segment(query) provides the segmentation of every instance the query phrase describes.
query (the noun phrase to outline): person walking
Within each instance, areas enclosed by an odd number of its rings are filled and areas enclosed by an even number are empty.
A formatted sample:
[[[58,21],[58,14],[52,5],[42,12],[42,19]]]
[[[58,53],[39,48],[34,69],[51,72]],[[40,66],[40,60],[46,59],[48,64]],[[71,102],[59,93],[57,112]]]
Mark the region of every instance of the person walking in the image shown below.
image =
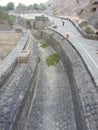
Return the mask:
[[[63,18],[61,16],[61,21],[63,27],[65,23]]]
[[[65,23],[63,19],[62,25],[64,26]]]

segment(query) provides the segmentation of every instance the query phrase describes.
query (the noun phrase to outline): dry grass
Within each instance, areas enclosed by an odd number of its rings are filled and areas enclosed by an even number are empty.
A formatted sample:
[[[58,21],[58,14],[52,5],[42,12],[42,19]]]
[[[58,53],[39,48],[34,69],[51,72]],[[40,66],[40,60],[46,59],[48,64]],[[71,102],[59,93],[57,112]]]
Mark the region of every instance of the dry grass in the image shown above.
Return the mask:
[[[0,33],[0,59],[4,59],[15,47],[19,41],[21,37],[21,34],[17,33]]]
[[[16,43],[20,40],[21,34],[17,33],[0,33],[0,44],[3,40],[3,42],[8,42],[9,43],[13,41],[15,43]]]

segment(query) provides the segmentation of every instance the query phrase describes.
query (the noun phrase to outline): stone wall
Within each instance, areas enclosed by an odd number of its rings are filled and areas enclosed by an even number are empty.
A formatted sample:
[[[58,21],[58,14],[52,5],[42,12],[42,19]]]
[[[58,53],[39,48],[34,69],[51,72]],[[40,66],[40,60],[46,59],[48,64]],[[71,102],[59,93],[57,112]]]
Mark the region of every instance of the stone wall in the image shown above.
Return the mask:
[[[75,117],[77,125],[77,130],[97,130],[98,128],[98,98],[96,90],[93,82],[83,62],[78,54],[75,49],[73,49],[72,45],[62,37],[55,33],[52,36],[50,31],[45,32],[39,31],[39,36],[38,34],[37,38],[41,38],[51,45],[60,56],[62,62],[67,73],[69,80],[71,88],[74,107]],[[16,83],[9,86],[9,85],[6,86],[8,91],[4,93],[5,94],[1,96],[0,111],[1,115],[0,116],[0,130],[24,130],[24,124],[26,123],[27,117],[32,99],[37,80],[39,59],[34,55],[32,50],[32,52],[29,61],[24,70],[25,71],[21,74],[21,78],[17,81],[15,78]],[[28,32],[24,32],[23,36],[21,40],[13,52],[9,56],[0,68],[1,79],[0,80],[0,85],[3,84],[9,75],[10,72],[10,75],[13,67],[17,64],[17,60],[16,60],[22,50],[26,44],[28,40],[29,36]],[[36,49],[31,47],[31,50]],[[4,89],[2,92],[3,93]]]
[[[75,115],[77,126],[77,130],[97,130],[98,128],[98,106],[98,98],[96,90],[93,82],[91,77],[90,77],[89,73],[86,68],[82,60],[78,54],[73,48],[64,38],[57,34],[56,34],[53,36],[46,32],[40,32],[41,34],[39,38],[41,38],[43,39],[53,47],[59,54],[61,58],[61,59],[66,71],[67,71],[67,75],[68,75],[71,88],[73,100],[74,106]]]
[[[23,130],[25,129],[24,127],[26,123],[29,111],[33,96],[34,96],[34,90],[36,86],[37,79],[38,73],[38,68],[39,58],[35,57],[37,58],[33,59],[33,64],[29,64],[31,63],[27,64],[27,66],[25,72],[23,74],[22,78],[19,83],[20,88],[22,88],[18,95],[21,95],[21,92],[23,96],[22,100],[19,101],[20,105],[18,106],[17,107],[16,111],[14,111],[14,116],[13,120],[15,117],[15,121],[14,119],[13,122],[9,125],[12,126],[11,129],[9,127],[9,130]],[[12,98],[14,98],[13,96]],[[16,113],[17,111],[17,115]]]
[[[0,66],[0,88],[1,88],[7,79],[14,69],[15,65],[16,67],[17,62],[17,58],[21,52],[21,51],[24,47],[27,42],[27,41],[29,37],[29,36],[28,32],[23,32],[23,34],[20,41],[19,42],[15,48],[5,59]]]
[[[20,55],[22,50],[25,51],[27,50],[25,49],[29,49],[33,50],[33,48],[31,42],[32,39],[28,40],[29,36],[29,34],[26,30],[26,32],[24,32],[22,37],[20,41],[16,47],[6,59],[3,63],[2,67],[1,68],[0,66],[0,74],[2,74],[0,78],[0,86],[2,82],[3,87],[1,86],[2,87],[0,93],[0,130],[24,130],[24,124],[26,123],[27,117],[30,107],[31,101],[32,103],[32,99],[34,92],[34,90],[36,86],[38,71],[38,67],[39,59],[37,55],[33,55],[35,54],[34,51],[31,51],[29,58],[27,63],[22,63],[24,64],[17,63],[17,59]],[[5,84],[5,79],[7,79],[7,81]],[[14,72],[12,73],[12,68]],[[11,76],[8,75],[10,75],[11,73]],[[16,65],[16,69],[15,67]],[[27,44],[29,45],[26,45]],[[1,69],[2,68],[2,70]]]
[[[41,16],[36,16],[34,21],[33,28],[36,29],[42,30],[46,28],[44,27],[48,27],[49,21],[48,17],[46,17],[43,15]]]

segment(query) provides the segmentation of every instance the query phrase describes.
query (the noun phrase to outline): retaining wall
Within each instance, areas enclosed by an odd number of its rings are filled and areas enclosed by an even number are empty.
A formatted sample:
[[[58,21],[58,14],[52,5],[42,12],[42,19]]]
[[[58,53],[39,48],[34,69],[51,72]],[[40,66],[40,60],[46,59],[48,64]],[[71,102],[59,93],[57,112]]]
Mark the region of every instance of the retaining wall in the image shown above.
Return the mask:
[[[21,39],[17,45],[13,50],[5,59],[0,66],[0,88],[1,88],[11,74],[14,70],[14,69],[17,64],[17,58],[21,52],[21,51],[25,46],[29,38],[29,33],[25,31],[26,32],[23,32]]]
[[[1,89],[0,94],[0,130],[22,130],[26,129],[24,127],[26,123],[27,117],[29,112],[31,101],[32,103],[32,99],[34,92],[34,90],[36,85],[38,72],[38,67],[39,59],[37,55],[33,55],[35,54],[33,51],[30,53],[29,60],[27,64],[17,64],[17,66],[15,69],[12,63],[14,63],[15,65],[18,55],[20,54],[21,50],[22,49],[23,49],[25,44],[23,44],[24,42],[25,41],[23,37],[22,41],[23,43],[17,46],[17,50],[16,48],[13,53],[11,53],[10,57],[12,57],[12,62],[10,60],[10,66],[12,66],[15,71],[10,77],[8,81],[3,86]],[[10,75],[6,74],[6,70],[3,76],[5,75],[6,77]],[[32,44],[31,43],[30,48],[32,51],[33,49]],[[27,38],[25,34],[24,33],[24,37]],[[12,72],[12,70],[10,71],[10,68],[8,68],[9,71]],[[15,56],[14,54],[15,52]],[[8,71],[7,72],[8,74]]]
[[[31,64],[27,65],[27,67],[22,77],[22,78],[19,83],[20,88],[22,88],[20,92],[19,93],[20,96],[22,92],[23,99],[22,97],[22,100],[19,101],[19,107],[17,104],[16,108],[16,111],[14,111],[14,115],[12,119],[13,120],[10,125],[9,129],[6,130],[22,130],[26,129],[24,128],[27,121],[27,119],[29,111],[33,96],[34,96],[34,90],[36,86],[37,79],[38,73],[38,68],[39,58],[35,58],[33,62],[35,64]]]
[[[57,34],[56,34],[53,36],[46,32],[40,32],[39,38],[41,38],[43,39],[51,45],[56,51],[60,55],[61,59],[66,71],[67,71],[68,76],[71,88],[73,100],[74,106],[75,115],[76,119],[77,126],[77,130],[97,130],[98,128],[98,98],[96,90],[93,82],[83,62],[77,53],[73,48],[64,38]],[[38,36],[37,37],[38,39]]]
[[[29,62],[22,73],[20,77],[20,75],[16,75],[19,77],[13,80],[15,80],[13,84],[11,80],[11,83],[6,86],[7,87],[5,91],[0,97],[1,97],[0,102],[0,130],[22,130],[26,129],[24,127],[26,123],[27,119],[27,116],[29,112],[31,101],[32,103],[32,99],[34,92],[34,91],[36,84],[38,72],[38,62],[39,62],[37,58],[33,60],[32,64]]]

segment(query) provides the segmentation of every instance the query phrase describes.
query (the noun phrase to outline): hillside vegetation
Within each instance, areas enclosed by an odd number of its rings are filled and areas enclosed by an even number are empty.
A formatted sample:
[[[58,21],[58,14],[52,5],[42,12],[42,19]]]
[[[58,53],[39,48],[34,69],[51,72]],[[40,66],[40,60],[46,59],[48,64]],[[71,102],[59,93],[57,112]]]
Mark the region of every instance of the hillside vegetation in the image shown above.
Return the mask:
[[[8,21],[8,22],[11,26],[14,22],[14,20],[12,16],[8,15],[7,11],[2,7],[0,5],[0,22],[7,21]]]

